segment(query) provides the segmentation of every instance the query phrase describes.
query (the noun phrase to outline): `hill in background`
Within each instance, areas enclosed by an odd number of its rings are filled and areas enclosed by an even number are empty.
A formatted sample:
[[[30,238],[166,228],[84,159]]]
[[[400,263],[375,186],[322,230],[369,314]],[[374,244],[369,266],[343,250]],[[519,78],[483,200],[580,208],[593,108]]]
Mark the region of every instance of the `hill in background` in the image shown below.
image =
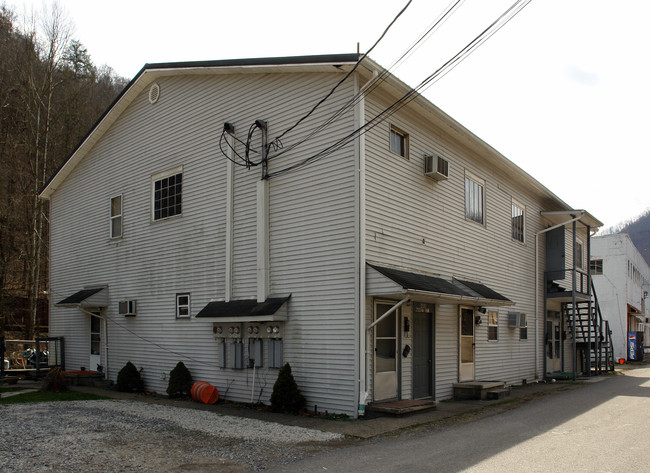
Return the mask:
[[[646,262],[650,265],[650,209],[648,209],[637,217],[609,228],[602,231],[601,234],[626,233],[629,235],[632,241],[644,258]]]

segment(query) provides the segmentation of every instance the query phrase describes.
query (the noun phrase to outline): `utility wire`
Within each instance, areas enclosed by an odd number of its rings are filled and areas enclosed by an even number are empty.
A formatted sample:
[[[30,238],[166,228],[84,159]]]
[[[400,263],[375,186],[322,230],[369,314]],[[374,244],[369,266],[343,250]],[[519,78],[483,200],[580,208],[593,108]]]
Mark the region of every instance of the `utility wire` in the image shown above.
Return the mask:
[[[518,0],[460,51],[439,68],[432,74],[423,80],[416,88],[412,89],[387,108],[363,125],[332,145],[300,162],[275,172],[269,173],[268,177],[272,177],[295,170],[340,149],[358,136],[369,131],[405,106],[420,95],[418,90],[423,90],[443,76],[465,59],[489,38],[498,31],[533,0]]]
[[[307,118],[323,103],[332,95],[335,91],[358,67],[364,58],[368,56],[385,36],[393,25],[409,6],[413,2],[410,0],[407,3],[394,18],[391,22],[385,29],[381,35],[375,42],[357,61],[351,70],[316,104],[312,108],[307,114],[302,117],[293,125],[283,132],[276,138],[273,141],[279,140],[288,133],[294,129]]]
[[[428,39],[458,8],[465,0],[455,0],[449,4],[445,11],[441,14],[413,44],[405,50],[399,58],[387,69],[383,69],[381,73],[370,80],[363,90],[359,90],[351,99],[319,126],[302,139],[272,156],[269,156],[269,160],[273,159],[289,152],[306,142],[318,134],[326,128],[340,116],[359,102],[361,98],[370,94],[390,75],[391,70],[396,68]]]

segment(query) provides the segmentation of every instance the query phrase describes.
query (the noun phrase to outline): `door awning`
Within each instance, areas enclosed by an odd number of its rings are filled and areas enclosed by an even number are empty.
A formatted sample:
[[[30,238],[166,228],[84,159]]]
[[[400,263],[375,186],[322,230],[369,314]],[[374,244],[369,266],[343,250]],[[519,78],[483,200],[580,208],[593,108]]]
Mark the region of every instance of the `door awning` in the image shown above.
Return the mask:
[[[99,287],[85,288],[71,295],[57,303],[56,306],[67,307],[85,307],[100,308],[108,306],[108,290],[107,286],[101,286]]]
[[[417,299],[451,303],[461,303],[478,306],[513,306],[514,302],[485,285],[480,283],[453,278],[449,280],[442,278],[368,263],[369,270],[367,276],[367,293],[374,296],[401,297],[408,294]]]
[[[215,301],[209,302],[196,316],[196,318],[212,319],[216,319],[221,322],[255,322],[286,321],[288,316],[286,304],[292,295],[281,297],[269,297],[263,302],[259,302],[255,300]]]

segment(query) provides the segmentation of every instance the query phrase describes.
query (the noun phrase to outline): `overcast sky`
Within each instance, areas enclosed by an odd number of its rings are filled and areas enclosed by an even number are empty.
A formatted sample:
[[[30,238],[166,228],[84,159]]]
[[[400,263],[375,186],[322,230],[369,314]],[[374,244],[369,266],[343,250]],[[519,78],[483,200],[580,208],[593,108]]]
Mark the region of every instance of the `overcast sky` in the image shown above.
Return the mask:
[[[650,153],[644,141],[649,129],[650,96],[647,91],[650,80],[650,27],[650,0],[535,0],[467,59],[423,93],[431,101],[522,168],[574,208],[584,208],[609,226],[638,215],[650,206]],[[59,0],[75,28],[74,36],[86,46],[96,65],[107,64],[121,75],[131,79],[145,63],[356,52],[358,42],[362,52],[369,48],[403,6],[407,0],[243,1]],[[466,0],[449,21],[393,73],[414,87],[496,19],[515,0]],[[431,25],[452,0],[415,0],[370,56],[386,68]],[[33,6],[38,10],[50,2],[5,0],[19,14]]]

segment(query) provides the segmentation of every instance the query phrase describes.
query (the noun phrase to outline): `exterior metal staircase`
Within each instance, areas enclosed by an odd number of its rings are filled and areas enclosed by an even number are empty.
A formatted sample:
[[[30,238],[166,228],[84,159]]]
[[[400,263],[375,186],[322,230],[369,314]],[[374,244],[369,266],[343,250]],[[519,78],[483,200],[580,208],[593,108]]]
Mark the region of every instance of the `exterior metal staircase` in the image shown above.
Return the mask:
[[[573,329],[575,325],[575,337],[576,345],[580,350],[583,372],[587,371],[587,365],[593,374],[600,374],[607,371],[614,371],[615,365],[611,332],[608,321],[603,319],[597,296],[592,282],[592,300],[590,305],[589,301],[576,302],[575,308],[571,302],[562,303],[562,309],[569,331],[569,336],[573,335]]]

